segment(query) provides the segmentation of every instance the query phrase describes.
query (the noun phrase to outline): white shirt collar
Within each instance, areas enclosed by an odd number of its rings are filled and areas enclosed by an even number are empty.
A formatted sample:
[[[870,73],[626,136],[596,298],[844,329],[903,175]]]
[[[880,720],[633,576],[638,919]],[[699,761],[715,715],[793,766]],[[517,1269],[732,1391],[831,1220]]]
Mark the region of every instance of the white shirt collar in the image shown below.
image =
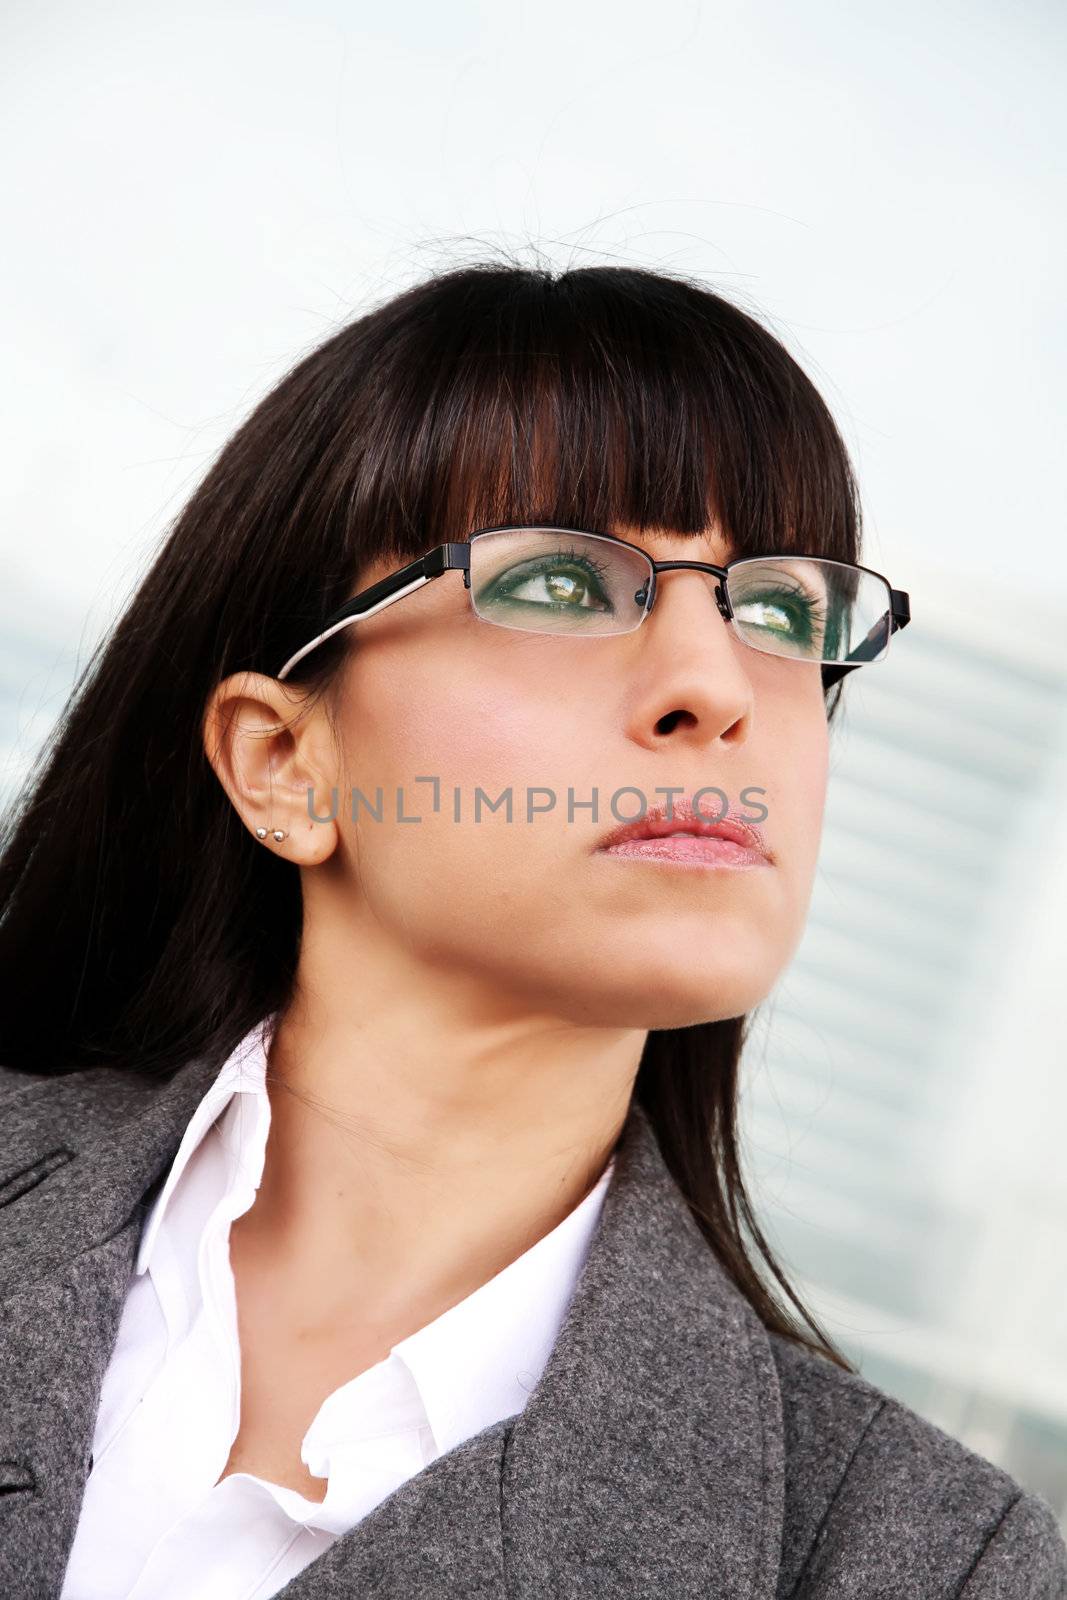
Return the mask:
[[[254,1187],[258,1188],[262,1172],[270,1113],[266,1084],[267,1054],[275,1017],[272,1013],[252,1029],[236,1047],[203,1097],[187,1126],[164,1185],[152,1206],[142,1232],[135,1264],[135,1273],[141,1275],[148,1269],[159,1232],[175,1191],[189,1162],[213,1125],[229,1105],[235,1094],[248,1094],[258,1114],[252,1120],[254,1130],[243,1151],[243,1170],[251,1172]]]

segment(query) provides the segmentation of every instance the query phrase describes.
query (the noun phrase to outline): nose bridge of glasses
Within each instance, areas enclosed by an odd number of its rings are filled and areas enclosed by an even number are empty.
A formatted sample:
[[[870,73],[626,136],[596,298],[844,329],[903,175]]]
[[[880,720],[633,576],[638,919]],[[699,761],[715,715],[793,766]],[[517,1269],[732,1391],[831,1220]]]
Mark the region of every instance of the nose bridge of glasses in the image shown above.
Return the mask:
[[[685,560],[653,561],[654,585],[658,591],[660,573],[679,570],[696,571],[715,578],[714,594],[718,608],[725,621],[732,615],[726,585],[727,569],[711,563]]]

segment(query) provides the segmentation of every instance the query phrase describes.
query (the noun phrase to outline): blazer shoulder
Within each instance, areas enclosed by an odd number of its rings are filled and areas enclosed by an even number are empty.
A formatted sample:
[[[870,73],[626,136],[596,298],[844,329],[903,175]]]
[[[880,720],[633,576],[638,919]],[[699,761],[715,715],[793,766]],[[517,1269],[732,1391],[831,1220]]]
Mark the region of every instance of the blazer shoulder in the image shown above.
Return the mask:
[[[0,1065],[0,1105],[25,1089],[50,1081],[53,1075],[48,1073],[23,1070]]]
[[[1041,1495],[1027,1490],[1002,1469],[866,1379],[777,1334],[769,1334],[781,1391],[786,1461],[786,1497],[780,1594],[802,1600],[808,1592],[861,1593],[853,1587],[859,1573],[878,1572],[881,1596],[923,1596],[923,1600],[1067,1600],[1067,1548],[1054,1511]]]

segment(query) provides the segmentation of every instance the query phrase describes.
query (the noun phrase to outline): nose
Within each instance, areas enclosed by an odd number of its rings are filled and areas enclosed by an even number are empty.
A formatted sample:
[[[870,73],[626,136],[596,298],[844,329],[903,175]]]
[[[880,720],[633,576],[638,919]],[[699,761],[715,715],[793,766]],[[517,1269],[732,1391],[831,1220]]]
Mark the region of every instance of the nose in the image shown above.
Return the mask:
[[[718,743],[740,745],[748,738],[754,713],[752,683],[745,667],[745,645],[737,638],[719,609],[715,593],[718,581],[713,574],[680,568],[658,573],[656,600],[651,612],[634,634],[635,650],[634,676],[640,688],[629,706],[630,737],[652,749],[669,741],[701,748]]]

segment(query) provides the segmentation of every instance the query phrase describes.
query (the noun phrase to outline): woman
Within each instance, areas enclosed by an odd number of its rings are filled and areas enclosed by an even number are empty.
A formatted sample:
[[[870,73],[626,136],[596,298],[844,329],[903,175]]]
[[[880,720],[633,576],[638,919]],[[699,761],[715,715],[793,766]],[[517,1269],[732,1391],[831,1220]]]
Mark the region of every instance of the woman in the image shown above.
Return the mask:
[[[760,324],[698,284],[629,268],[549,273],[485,263],[424,282],[342,329],[287,375],[224,448],[77,691],[9,829],[3,854],[0,1278],[4,1299],[0,1568],[8,1600],[300,1596],[1056,1596],[1067,1593],[1067,1553],[1047,1503],[859,1377],[803,1308],[761,1235],[745,1191],[734,1124],[745,1022],[791,959],[803,929],[817,859],[833,714],[849,670],[889,671],[888,638],[908,621],[908,595],[859,565],[856,490],[843,444],[813,384]]]

